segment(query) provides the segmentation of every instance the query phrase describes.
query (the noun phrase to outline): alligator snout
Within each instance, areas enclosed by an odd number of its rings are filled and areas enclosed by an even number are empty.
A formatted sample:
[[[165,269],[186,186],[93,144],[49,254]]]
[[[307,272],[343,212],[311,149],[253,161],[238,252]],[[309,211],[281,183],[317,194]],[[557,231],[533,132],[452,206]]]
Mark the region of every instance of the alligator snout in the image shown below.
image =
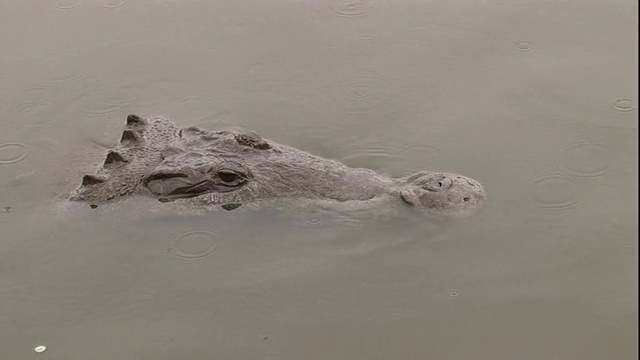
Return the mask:
[[[486,198],[486,193],[482,185],[476,180],[457,174],[428,172],[424,171],[414,175],[405,179],[403,186],[399,192],[400,197],[405,203],[434,215],[455,216],[466,216],[475,212],[479,209]]]

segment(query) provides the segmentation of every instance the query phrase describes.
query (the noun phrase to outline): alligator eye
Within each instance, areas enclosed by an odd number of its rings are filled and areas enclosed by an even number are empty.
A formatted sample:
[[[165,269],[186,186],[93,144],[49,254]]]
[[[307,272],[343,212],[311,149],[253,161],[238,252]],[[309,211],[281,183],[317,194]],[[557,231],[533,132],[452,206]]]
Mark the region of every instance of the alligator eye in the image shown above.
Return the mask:
[[[224,182],[230,183],[235,181],[239,179],[239,177],[237,174],[230,172],[222,171],[218,173],[219,178]]]

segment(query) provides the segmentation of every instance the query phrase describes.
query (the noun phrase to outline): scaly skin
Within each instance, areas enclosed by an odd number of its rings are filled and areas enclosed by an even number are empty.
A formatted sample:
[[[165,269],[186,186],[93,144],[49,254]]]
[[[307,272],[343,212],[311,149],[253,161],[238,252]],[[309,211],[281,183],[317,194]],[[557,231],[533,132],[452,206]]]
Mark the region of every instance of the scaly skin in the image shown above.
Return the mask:
[[[81,186],[71,195],[71,200],[87,202],[93,207],[121,196],[137,194],[155,197],[161,201],[177,201],[195,206],[218,205],[230,210],[242,205],[273,199],[298,199],[348,201],[363,201],[382,196],[391,196],[431,215],[458,216],[471,214],[478,209],[487,196],[483,188],[476,180],[454,174],[423,171],[405,178],[395,179],[384,176],[367,169],[351,168],[339,162],[322,158],[303,151],[262,139],[257,133],[224,130],[209,131],[194,127],[181,128],[161,117],[144,118],[136,115],[129,115],[121,140],[107,155],[104,163],[94,175],[84,175]]]

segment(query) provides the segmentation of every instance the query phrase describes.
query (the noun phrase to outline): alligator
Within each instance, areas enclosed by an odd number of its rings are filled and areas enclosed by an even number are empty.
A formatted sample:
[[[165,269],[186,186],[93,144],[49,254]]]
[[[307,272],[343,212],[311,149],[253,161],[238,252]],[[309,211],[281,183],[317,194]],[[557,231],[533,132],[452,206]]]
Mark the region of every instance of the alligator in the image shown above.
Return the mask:
[[[228,130],[210,131],[195,127],[181,127],[164,117],[131,115],[127,119],[119,143],[109,150],[103,163],[95,174],[84,175],[81,184],[71,196],[69,200],[85,202],[93,208],[123,196],[138,195],[153,197],[162,202],[180,202],[198,207],[211,206],[231,210],[243,205],[259,203],[266,200],[285,199],[329,200],[338,202],[370,200],[376,198],[387,197],[430,215],[439,216],[463,216],[473,214],[485,200],[486,192],[480,183],[470,178],[452,173],[424,171],[402,178],[392,178],[367,169],[349,167],[337,161],[324,158],[262,138],[257,132]]]

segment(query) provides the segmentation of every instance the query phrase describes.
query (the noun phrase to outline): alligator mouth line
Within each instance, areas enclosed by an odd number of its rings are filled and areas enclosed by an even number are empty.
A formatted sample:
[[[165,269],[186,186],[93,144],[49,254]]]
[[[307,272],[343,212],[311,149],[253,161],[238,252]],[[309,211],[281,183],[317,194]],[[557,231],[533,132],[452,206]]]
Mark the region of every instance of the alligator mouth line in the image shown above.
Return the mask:
[[[145,178],[144,183],[146,185],[152,181],[169,179],[174,178],[181,178],[188,177],[188,175],[179,173],[155,173]]]
[[[204,180],[188,186],[177,188],[170,192],[168,195],[178,195],[176,196],[184,195],[184,197],[191,197],[199,195],[204,193],[213,191],[222,192],[229,192],[234,190],[240,187],[246,183],[246,181],[235,185],[221,184],[215,183],[208,179],[209,180]]]
[[[182,195],[180,194],[189,195],[196,195],[204,193],[212,189],[210,180],[204,180],[199,182],[192,185],[187,186],[174,189],[169,195]]]

